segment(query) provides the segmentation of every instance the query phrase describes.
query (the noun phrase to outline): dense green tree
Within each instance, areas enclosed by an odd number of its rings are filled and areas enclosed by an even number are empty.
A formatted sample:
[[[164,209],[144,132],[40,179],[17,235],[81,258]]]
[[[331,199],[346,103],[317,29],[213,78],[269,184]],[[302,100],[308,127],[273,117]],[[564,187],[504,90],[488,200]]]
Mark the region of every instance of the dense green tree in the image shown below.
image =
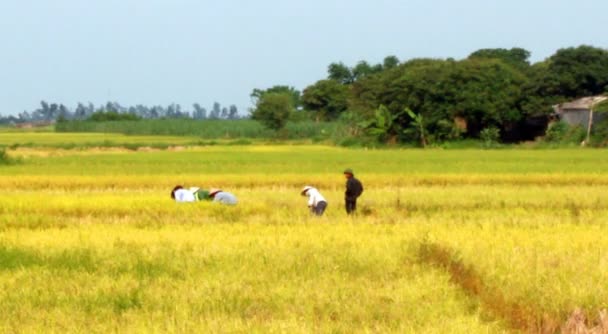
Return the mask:
[[[329,65],[328,70],[328,79],[334,80],[343,84],[350,84],[354,82],[355,78],[353,73],[351,69],[347,66],[341,62],[339,63],[333,63]]]
[[[519,48],[506,49],[500,48],[494,49],[482,49],[475,52],[470,55],[468,59],[477,59],[481,58],[490,59],[500,59],[505,63],[513,66],[519,69],[524,70],[530,66],[529,60],[531,53],[525,49]]]
[[[354,84],[352,107],[370,117],[374,117],[373,111],[380,105],[385,105],[392,114],[400,115],[395,121],[406,129],[412,121],[411,117],[402,116],[404,108],[410,108],[423,117],[430,132],[435,133],[440,128],[445,128],[445,121],[460,117],[466,119],[469,129],[469,135],[477,136],[480,130],[488,126],[505,127],[520,120],[522,115],[518,108],[521,97],[521,88],[526,82],[526,78],[520,71],[498,59],[475,58],[458,62],[446,60],[416,59],[403,64],[378,76],[373,76]]]
[[[566,101],[586,96],[597,95],[605,92],[608,87],[608,50],[586,46],[558,50],[555,54],[546,60],[532,65],[528,71],[528,81],[523,88],[524,92],[521,104],[521,110],[524,115],[531,115],[548,114],[552,112],[552,105]]]
[[[568,48],[559,50],[552,56],[548,59],[548,70],[544,77],[538,78],[544,81],[541,92],[545,92],[551,95],[573,98],[600,94],[606,92],[608,88],[608,50],[589,46],[582,46],[575,48]]]
[[[400,61],[399,60],[396,56],[387,56],[384,60],[382,66],[384,70],[388,70],[394,68],[399,65]]]
[[[265,95],[270,94],[282,94],[290,96],[292,106],[297,110],[301,105],[301,92],[293,87],[282,85],[277,85],[270,88],[264,90],[260,89],[254,89],[250,95],[251,98],[254,105],[257,105],[258,101]]]
[[[333,120],[338,118],[342,112],[346,111],[348,107],[349,87],[334,80],[321,80],[305,89],[302,96],[302,104],[306,110],[313,112],[314,117],[318,120]]]
[[[353,77],[354,81],[356,81],[373,74],[381,72],[383,70],[383,66],[380,64],[375,65],[371,65],[366,61],[360,61],[352,70]]]
[[[291,114],[294,110],[292,97],[290,95],[283,93],[268,93],[263,95],[257,100],[257,104],[251,115],[253,120],[258,120],[268,128],[276,130],[282,129],[286,124]]]
[[[568,99],[558,94],[560,93],[554,88],[560,85],[554,76],[550,76],[549,61],[544,61],[532,65],[527,72],[528,81],[522,88],[522,98],[520,105],[522,114],[527,115],[535,115],[550,114],[553,110],[552,106]]]
[[[382,73],[381,75],[368,77],[356,83],[353,87],[351,107],[358,112],[372,117],[378,105],[384,105],[393,113],[400,114],[407,107],[422,113],[428,118],[431,113],[446,113],[437,109],[435,101],[440,101],[444,98],[439,96],[441,84],[447,72],[448,63],[440,60],[420,59],[415,59]],[[408,122],[408,118],[404,113],[401,122]]]
[[[492,126],[504,129],[521,120],[523,116],[519,108],[519,103],[522,97],[522,87],[526,84],[527,78],[519,71],[497,59],[472,59],[456,63],[449,75],[445,90],[453,95],[453,99],[448,107],[450,115],[463,117],[467,120],[469,133],[476,136],[481,129]]]

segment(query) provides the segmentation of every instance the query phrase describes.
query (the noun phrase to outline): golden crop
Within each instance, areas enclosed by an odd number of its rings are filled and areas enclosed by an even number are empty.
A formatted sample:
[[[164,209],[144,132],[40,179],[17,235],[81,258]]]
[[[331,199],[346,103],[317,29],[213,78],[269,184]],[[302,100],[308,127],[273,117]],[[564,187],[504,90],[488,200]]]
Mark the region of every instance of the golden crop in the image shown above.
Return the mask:
[[[608,267],[605,188],[608,178],[601,170],[606,161],[604,151],[418,151],[408,150],[368,151],[309,146],[223,146],[169,151],[121,151],[30,149],[8,151],[21,162],[0,169],[0,332],[345,332],[451,332],[558,331],[575,309],[581,308],[588,317],[587,327],[597,326],[599,312],[607,308],[608,292],[605,283]],[[168,196],[173,185],[220,187],[239,196],[237,207],[223,207],[212,203],[176,204]],[[360,201],[358,217],[347,217],[343,209],[343,167],[354,167],[366,189]],[[317,186],[329,201],[327,215],[319,219],[310,217],[299,189],[308,183]]]

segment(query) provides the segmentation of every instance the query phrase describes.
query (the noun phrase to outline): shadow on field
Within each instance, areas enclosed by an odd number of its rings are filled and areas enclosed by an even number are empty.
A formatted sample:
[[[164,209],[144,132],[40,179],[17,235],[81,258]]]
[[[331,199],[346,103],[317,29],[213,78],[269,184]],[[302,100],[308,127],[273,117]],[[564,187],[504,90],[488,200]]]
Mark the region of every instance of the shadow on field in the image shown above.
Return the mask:
[[[600,334],[608,333],[608,315],[605,310],[601,311],[597,320],[587,318],[582,310],[577,309],[569,316],[557,313],[551,314],[539,311],[534,305],[528,305],[509,300],[502,291],[493,288],[484,282],[483,278],[473,266],[464,263],[456,251],[437,243],[425,241],[418,243],[418,258],[421,263],[437,267],[449,272],[452,282],[458,286],[470,297],[479,302],[483,315],[496,320],[503,321],[515,330],[531,333]]]

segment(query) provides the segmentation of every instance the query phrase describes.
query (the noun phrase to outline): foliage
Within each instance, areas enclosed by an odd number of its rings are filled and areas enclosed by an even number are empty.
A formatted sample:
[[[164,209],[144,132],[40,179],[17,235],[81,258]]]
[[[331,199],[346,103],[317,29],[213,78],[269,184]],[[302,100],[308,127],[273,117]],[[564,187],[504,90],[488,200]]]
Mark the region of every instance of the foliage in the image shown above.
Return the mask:
[[[279,130],[284,128],[291,114],[295,111],[292,98],[288,95],[283,93],[269,93],[261,96],[257,103],[255,110],[251,114],[252,119],[259,121],[268,128],[274,130]]]
[[[170,119],[172,120],[144,120],[138,121],[102,122],[70,121],[56,125],[56,131],[63,133],[75,133],[88,132],[109,134],[113,133],[131,135],[178,136],[188,136],[193,138],[216,139],[235,139],[239,138],[262,139],[270,139],[275,137],[275,133],[254,120],[235,120],[231,121],[221,120],[214,120],[196,121],[180,119],[180,120]],[[288,134],[288,139],[302,139],[323,136],[329,137],[332,132],[341,125],[335,122],[326,122],[318,123],[309,121],[287,122],[286,127]]]
[[[361,124],[368,134],[374,137],[381,142],[396,143],[398,136],[402,133],[402,128],[397,119],[407,113],[405,111],[398,114],[392,114],[384,105],[380,105],[380,107],[376,109],[374,118]]]
[[[454,121],[450,120],[443,119],[436,122],[436,129],[434,133],[435,139],[440,142],[460,140],[462,136],[465,131],[457,126]]]
[[[591,142],[593,146],[600,147],[608,147],[608,119],[604,117],[604,119],[594,125],[592,131]]]
[[[89,120],[95,122],[118,121],[136,121],[142,119],[135,114],[125,113],[119,113],[115,111],[111,111],[103,112],[105,111],[100,111],[92,114],[88,119]]]
[[[545,61],[533,65],[529,74],[530,79],[524,88],[525,96],[521,104],[524,112],[531,113],[535,112],[550,113],[552,105],[581,97],[598,95],[604,93],[608,84],[608,50],[587,46],[579,46],[581,47],[561,49]]]
[[[278,85],[272,87],[265,90],[259,89],[254,89],[250,95],[252,100],[253,104],[257,106],[260,101],[265,95],[270,94],[283,94],[289,96],[291,100],[291,104],[294,109],[298,109],[301,105],[301,92],[293,87],[287,86]]]
[[[354,76],[351,69],[344,64],[345,63],[333,63],[328,66],[328,79],[333,80],[342,84],[351,84],[354,80]]]
[[[120,133],[130,135],[163,135],[186,136],[195,136],[208,139],[221,138],[257,138],[270,137],[271,133],[267,131],[257,122],[250,120],[237,120],[233,121],[215,120],[196,121],[181,119],[172,119],[168,120],[144,120],[138,121],[104,122],[72,121],[59,124],[55,127],[57,132],[86,132],[109,133]]]
[[[359,61],[355,66],[351,68],[341,62],[337,63],[333,63],[328,66],[328,79],[344,85],[349,85],[359,80],[374,74],[377,74],[393,68],[399,65],[400,61],[396,56],[387,56],[381,64],[372,65],[364,60]]]
[[[605,92],[608,86],[608,50],[586,46],[579,47],[559,50],[547,60],[533,64],[529,62],[530,52],[522,48],[500,49],[483,49],[473,52],[468,58],[457,61],[453,59],[414,59],[401,63],[396,57],[388,56],[382,64],[373,65],[363,60],[352,67],[339,63],[332,63],[328,69],[328,80],[319,82],[308,87],[310,104],[303,104],[305,108],[319,115],[335,114],[334,109],[358,114],[368,122],[377,120],[376,109],[383,104],[391,114],[399,114],[406,106],[415,110],[424,118],[429,139],[441,141],[457,138],[478,138],[482,130],[489,127],[496,127],[502,132],[502,139],[510,141],[525,141],[539,136],[544,127],[540,122],[547,122],[553,105],[582,96],[595,95]],[[466,130],[453,126],[456,117],[466,120]],[[396,121],[403,129],[408,126],[409,118],[397,116]],[[412,137],[402,136],[398,140],[410,141]],[[335,119],[323,116],[316,119]]]
[[[407,108],[404,110],[411,119],[411,122],[408,128],[404,130],[405,135],[406,134],[412,135],[419,140],[419,142],[422,147],[426,147],[428,143],[427,142],[427,138],[428,136],[423,115],[414,113],[411,109]]]
[[[498,128],[494,127],[490,127],[483,129],[480,133],[480,138],[483,142],[486,148],[487,147],[493,147],[499,142],[500,138],[500,131]]]
[[[608,115],[608,99],[601,102],[594,106],[594,112],[601,113],[605,114],[603,115]]]
[[[562,96],[568,98],[576,98],[586,96],[592,96],[604,93],[608,83],[608,50],[586,46],[582,46],[575,48],[571,48],[561,49],[548,59],[548,71],[544,79],[544,89],[552,94]]]
[[[349,88],[346,86],[334,80],[321,80],[305,89],[302,95],[302,104],[305,109],[311,111],[315,119],[325,121],[339,119],[340,114],[346,111],[348,107]]]
[[[84,104],[79,102],[76,108],[72,110],[62,104],[50,103],[41,100],[41,107],[35,110],[29,112],[25,111],[16,116],[0,117],[0,124],[12,123],[17,124],[24,123],[43,124],[51,122],[55,120],[59,122],[75,120],[83,120],[91,118],[93,114],[98,114],[94,117],[99,117],[101,121],[109,120],[140,119],[193,119],[197,120],[208,119],[225,119],[234,120],[240,118],[238,108],[234,105],[228,107],[223,107],[217,102],[214,103],[212,108],[209,112],[198,103],[194,103],[192,111],[183,110],[181,105],[172,103],[165,107],[160,105],[154,106],[137,105],[133,106],[123,106],[117,102],[109,102],[96,108],[92,103]]]
[[[400,64],[400,59],[395,56],[386,56],[384,60],[382,66],[384,70],[389,70],[396,67]]]
[[[12,160],[9,156],[4,147],[0,147],[0,165],[7,165],[11,163],[12,161]]]
[[[473,59],[458,62],[420,59],[405,63],[383,74],[355,83],[353,90],[354,96],[352,106],[364,112],[374,105],[384,104],[393,113],[398,113],[406,107],[410,107],[423,116],[431,133],[435,133],[439,127],[439,122],[453,119],[458,116],[466,120],[468,127],[468,136],[477,136],[482,128],[499,125],[505,127],[510,123],[520,121],[522,116],[516,109],[521,95],[521,87],[525,81],[525,76],[516,70],[496,59]],[[402,127],[410,120],[402,119]]]
[[[549,126],[545,137],[545,141],[550,142],[563,142],[566,137],[570,129],[570,127],[567,123],[562,121],[558,121],[553,123]]]
[[[587,133],[586,129],[581,126],[572,126],[562,121],[558,121],[560,122],[553,123],[548,129],[544,140],[551,143],[574,144],[578,145],[586,139],[586,135]],[[598,129],[597,136],[594,137],[594,141],[601,141],[600,137],[603,133],[602,129],[601,131],[602,126],[601,125],[597,127]]]
[[[483,49],[473,52],[469,57],[469,59],[481,58],[498,59],[505,63],[515,67],[522,70],[526,70],[530,65],[529,59],[531,54],[529,51],[521,48],[503,49]]]

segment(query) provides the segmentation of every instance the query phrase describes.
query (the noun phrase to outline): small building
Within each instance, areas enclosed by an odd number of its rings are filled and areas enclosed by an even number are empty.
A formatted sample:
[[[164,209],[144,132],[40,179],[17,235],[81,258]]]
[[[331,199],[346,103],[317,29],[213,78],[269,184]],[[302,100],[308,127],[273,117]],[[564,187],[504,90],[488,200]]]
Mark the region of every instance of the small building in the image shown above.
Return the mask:
[[[579,125],[585,128],[589,127],[589,122],[591,114],[591,110],[604,101],[608,100],[608,96],[595,96],[591,97],[586,97],[553,106],[555,113],[559,119],[570,125],[576,126]],[[603,114],[594,113],[592,123],[598,122],[604,119],[607,116]]]

